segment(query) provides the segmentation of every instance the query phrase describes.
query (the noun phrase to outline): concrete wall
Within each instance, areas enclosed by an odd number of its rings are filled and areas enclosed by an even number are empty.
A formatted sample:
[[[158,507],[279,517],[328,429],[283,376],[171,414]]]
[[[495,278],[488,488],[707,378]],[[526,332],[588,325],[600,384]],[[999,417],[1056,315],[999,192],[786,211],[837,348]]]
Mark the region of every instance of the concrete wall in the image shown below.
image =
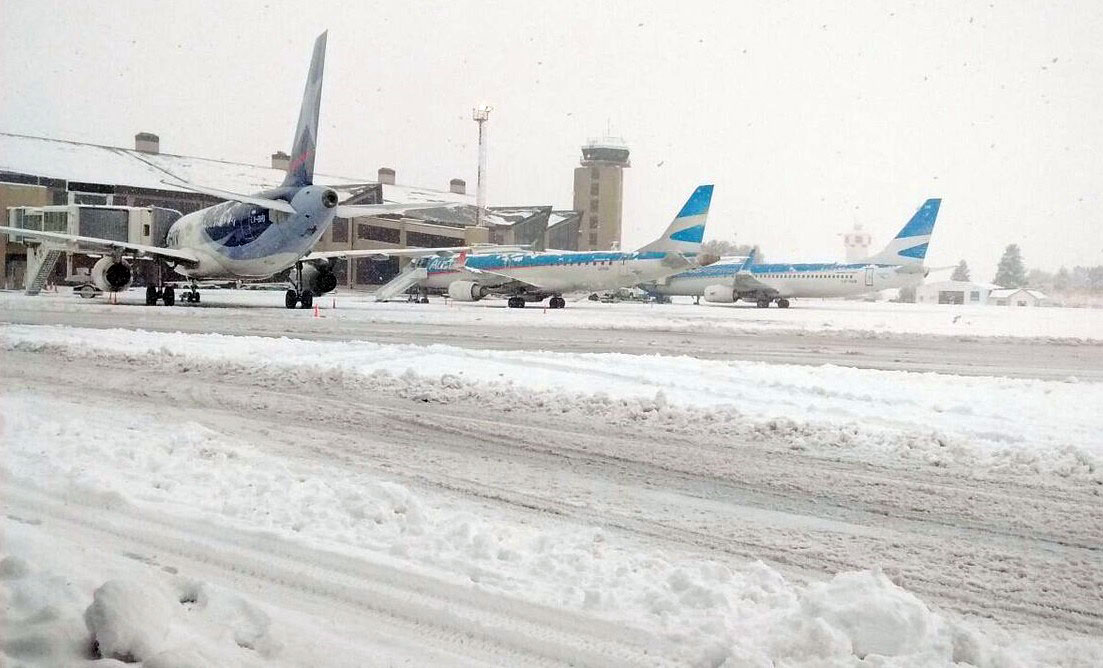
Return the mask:
[[[609,250],[615,242],[619,248],[622,237],[623,179],[623,168],[615,165],[594,165],[575,168],[574,176],[574,194],[573,209],[582,212],[578,246],[578,250]],[[596,213],[597,227],[593,227],[593,218]],[[597,185],[595,195],[593,185]]]

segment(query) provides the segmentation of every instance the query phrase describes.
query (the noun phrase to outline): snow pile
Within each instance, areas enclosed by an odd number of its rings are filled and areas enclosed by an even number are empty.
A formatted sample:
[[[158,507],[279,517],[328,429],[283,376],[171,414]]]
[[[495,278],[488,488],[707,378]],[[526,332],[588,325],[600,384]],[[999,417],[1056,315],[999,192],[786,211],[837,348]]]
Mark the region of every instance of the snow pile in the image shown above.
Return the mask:
[[[57,573],[32,567],[24,558],[8,554],[0,563],[0,596],[4,634],[0,642],[4,657],[22,666],[122,665],[140,662],[144,668],[203,668],[219,666],[261,666],[280,656],[280,644],[271,637],[267,614],[236,594],[180,577],[150,572],[135,560],[126,577],[109,580],[96,587],[91,572],[75,577],[79,568],[75,563],[65,564],[65,572]],[[101,660],[112,659],[120,663],[105,664]],[[63,555],[51,555],[48,560],[58,560]]]
[[[941,615],[876,572],[840,574],[826,583],[806,585],[791,581],[763,563],[726,563],[611,539],[602,529],[548,522],[519,522],[481,505],[414,490],[350,467],[332,465],[326,459],[299,461],[272,455],[187,420],[149,413],[86,407],[59,399],[9,393],[0,399],[11,477],[60,494],[76,485],[83,498],[120,497],[118,503],[156,509],[158,516],[199,517],[237,536],[266,531],[291,540],[435,574],[442,579],[639,626],[685,649],[694,663],[717,665],[852,665],[859,658],[874,666],[885,656],[913,665],[944,665],[960,659],[978,665],[1012,665],[991,639]],[[162,580],[159,586],[132,575],[99,586],[84,617],[91,634],[68,623],[53,635],[37,641],[36,647],[88,648],[94,638],[103,656],[149,658],[147,665],[241,665],[282,656],[266,614],[239,597],[181,577]],[[57,619],[79,619],[81,590],[65,586]],[[26,578],[27,564],[6,561],[0,571]],[[1033,648],[1011,640],[1007,652],[1029,653]],[[6,615],[9,601],[42,598],[4,596]],[[26,628],[17,626],[13,637],[23,638]]]
[[[0,347],[65,355],[117,355],[131,363],[168,364],[185,371],[198,365],[282,380],[367,383],[375,390],[426,401],[473,401],[491,410],[579,411],[617,423],[645,422],[673,432],[710,434],[737,445],[747,440],[770,441],[817,456],[861,458],[890,465],[902,461],[968,468],[979,474],[1045,475],[1059,480],[1103,482],[1103,412],[1082,410],[1084,405],[1103,405],[1103,383],[1061,382],[748,362],[725,362],[679,357],[475,350],[445,346],[394,345],[116,330],[85,330],[60,327],[8,326],[0,327]]]
[[[112,580],[103,584],[95,591],[92,603],[83,616],[100,655],[126,662],[144,661],[154,656],[165,641],[176,607],[166,591],[162,590],[158,583],[123,580]]]

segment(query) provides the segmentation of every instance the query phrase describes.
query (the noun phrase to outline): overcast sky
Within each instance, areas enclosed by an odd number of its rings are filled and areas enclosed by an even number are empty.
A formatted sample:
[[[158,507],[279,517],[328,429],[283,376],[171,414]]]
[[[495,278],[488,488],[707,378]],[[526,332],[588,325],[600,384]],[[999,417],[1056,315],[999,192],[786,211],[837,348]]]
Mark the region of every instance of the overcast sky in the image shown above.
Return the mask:
[[[1097,2],[665,2],[276,2],[58,2],[3,0],[0,9],[0,131],[130,147],[137,131],[157,132],[164,152],[266,164],[271,151],[289,148],[313,40],[325,28],[329,33],[317,170],[370,179],[381,165],[395,167],[399,183],[445,188],[449,177],[464,177],[473,191],[477,149],[470,107],[483,100],[492,105],[488,188],[490,204],[550,204],[568,209],[580,144],[611,127],[633,150],[625,181],[625,247],[634,247],[656,236],[697,183],[717,184],[707,237],[761,244],[769,260],[829,260],[842,258],[840,233],[860,222],[873,232],[875,248],[888,241],[927,196],[945,198],[928,264],[971,263],[976,279],[990,280],[1004,245],[1019,242],[1029,267],[1103,263],[1103,3]]]

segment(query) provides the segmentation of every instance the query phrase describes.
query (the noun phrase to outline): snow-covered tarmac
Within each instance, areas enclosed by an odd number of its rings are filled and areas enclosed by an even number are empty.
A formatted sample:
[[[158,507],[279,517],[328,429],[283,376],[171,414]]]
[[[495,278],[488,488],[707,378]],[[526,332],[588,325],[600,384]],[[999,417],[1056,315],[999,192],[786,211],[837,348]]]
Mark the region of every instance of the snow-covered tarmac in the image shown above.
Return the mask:
[[[0,320],[0,337],[3,527],[0,591],[5,659],[18,665],[74,665],[99,653],[143,661],[143,665],[530,665],[948,665],[1098,665],[1103,663],[1103,416],[1097,329],[1083,326],[1096,312],[977,315],[961,336],[905,327],[907,305],[819,304],[775,331],[751,333],[727,320],[790,316],[708,307],[574,304],[558,314],[470,305],[341,304],[317,320],[302,312],[228,306],[275,295],[210,291],[203,298],[226,307],[162,309],[0,295]],[[979,369],[1003,369],[983,351],[1034,351],[1081,373],[1044,374],[1016,364],[1004,377],[918,373],[887,363],[851,369],[837,345],[901,345],[913,336],[932,341],[928,369],[936,350],[968,345]],[[537,353],[519,345],[490,349],[479,333],[505,328],[516,339],[554,340],[561,330],[538,323],[579,308],[566,330],[621,336],[633,354],[578,352],[577,342]],[[791,365],[721,354],[685,356],[694,339],[727,336],[813,338]],[[446,331],[449,345],[394,344],[386,337],[415,330]],[[296,338],[272,337],[282,321]],[[817,345],[832,364],[816,366]],[[829,332],[816,319],[841,323]],[[881,315],[851,315],[868,306]]]

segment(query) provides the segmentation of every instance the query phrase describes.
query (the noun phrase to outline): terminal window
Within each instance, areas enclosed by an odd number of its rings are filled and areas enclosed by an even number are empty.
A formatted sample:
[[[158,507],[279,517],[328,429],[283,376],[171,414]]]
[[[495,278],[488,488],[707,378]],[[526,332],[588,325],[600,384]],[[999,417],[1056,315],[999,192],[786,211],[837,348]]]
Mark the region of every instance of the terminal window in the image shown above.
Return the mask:
[[[379,241],[396,244],[400,243],[400,238],[401,234],[398,229],[364,224],[359,224],[357,231],[357,238],[361,239]]]
[[[331,226],[331,239],[333,242],[344,243],[348,241],[348,220],[335,219]]]

